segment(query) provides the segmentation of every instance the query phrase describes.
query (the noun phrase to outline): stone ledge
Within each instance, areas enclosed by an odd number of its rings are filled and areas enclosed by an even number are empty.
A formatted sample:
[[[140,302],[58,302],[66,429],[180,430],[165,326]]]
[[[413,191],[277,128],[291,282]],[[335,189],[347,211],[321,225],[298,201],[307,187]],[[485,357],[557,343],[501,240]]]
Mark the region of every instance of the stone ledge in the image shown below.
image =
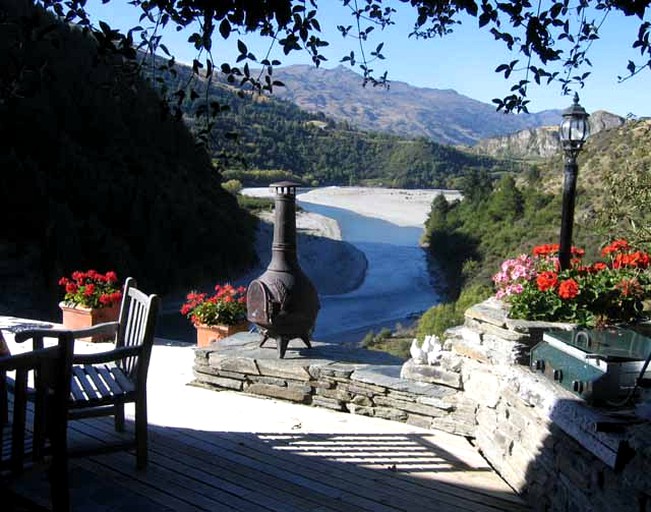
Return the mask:
[[[474,420],[463,403],[457,403],[455,387],[460,387],[461,374],[439,368],[440,382],[419,382],[402,375],[403,360],[385,353],[312,341],[312,348],[305,347],[300,340],[290,343],[284,359],[279,359],[272,341],[263,347],[259,347],[260,335],[252,333],[238,333],[208,347],[195,349],[195,384],[216,389],[232,389],[251,394],[399,421],[417,421],[430,427],[440,420],[443,430],[469,435],[474,428]]]

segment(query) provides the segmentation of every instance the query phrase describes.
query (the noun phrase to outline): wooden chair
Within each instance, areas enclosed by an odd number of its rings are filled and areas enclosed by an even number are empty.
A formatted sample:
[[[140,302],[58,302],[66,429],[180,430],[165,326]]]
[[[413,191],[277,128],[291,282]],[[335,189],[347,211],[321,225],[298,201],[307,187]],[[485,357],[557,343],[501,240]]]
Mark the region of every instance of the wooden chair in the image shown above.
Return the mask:
[[[3,416],[0,420],[0,432],[2,439],[2,455],[0,459],[0,484],[14,482],[22,476],[27,468],[40,469],[48,460],[52,511],[57,512],[66,512],[70,509],[67,444],[67,425],[74,337],[70,331],[47,331],[46,337],[58,337],[58,343],[53,346],[15,355],[0,356],[0,378],[5,392],[9,389],[13,390],[0,398],[3,403]],[[34,408],[28,407],[28,377],[32,373],[33,379]],[[7,372],[16,372],[11,386],[7,386]],[[6,505],[9,500],[6,495],[1,498]],[[38,336],[45,331],[31,331]],[[35,443],[36,437],[43,442]],[[9,397],[8,401],[2,400]]]
[[[147,376],[160,300],[156,295],[147,295],[136,288],[136,281],[129,277],[125,282],[119,317],[118,321],[100,324],[87,329],[72,331],[76,339],[91,336],[95,334],[113,334],[116,346],[110,351],[90,354],[74,354],[73,359],[69,419],[114,415],[116,431],[124,431],[124,407],[126,403],[135,403],[135,436],[133,440],[113,447],[119,449],[136,447],[137,468],[144,468],[147,463],[148,438],[147,427]]]
[[[106,451],[135,448],[138,469],[144,468],[147,463],[148,434],[147,429],[147,401],[146,382],[160,300],[156,295],[148,295],[137,289],[134,278],[128,278],[125,282],[118,321],[99,324],[89,328],[70,331],[75,339],[86,338],[95,335],[114,339],[114,347],[107,351],[84,354],[74,353],[72,360],[72,374],[67,408],[69,420],[101,416],[114,416],[116,431],[124,431],[124,407],[126,403],[135,403],[135,435],[133,439],[123,442],[71,452],[74,457]],[[42,338],[34,338],[35,348],[42,348]],[[17,343],[22,340],[21,331],[15,335]]]

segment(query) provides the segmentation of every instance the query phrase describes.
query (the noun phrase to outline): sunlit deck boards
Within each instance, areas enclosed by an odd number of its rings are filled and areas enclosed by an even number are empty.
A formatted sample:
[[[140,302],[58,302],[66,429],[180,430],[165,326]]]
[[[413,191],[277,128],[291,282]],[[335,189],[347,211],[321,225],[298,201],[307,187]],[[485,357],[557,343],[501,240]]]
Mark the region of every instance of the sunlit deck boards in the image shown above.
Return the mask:
[[[455,456],[455,446],[435,446],[426,435],[410,433],[346,434],[303,434],[299,433],[257,434],[238,432],[212,432],[170,427],[153,426],[151,430],[150,462],[146,471],[136,471],[134,454],[122,452],[72,460],[72,496],[75,511],[121,510],[158,511],[228,510],[239,511],[316,511],[323,512],[346,511],[512,511],[528,510],[487,467],[472,467],[464,461],[471,452]],[[108,442],[116,437],[110,419],[96,419],[73,423],[70,434],[71,445]],[[35,487],[29,492],[42,492]],[[460,442],[461,451],[466,450]]]

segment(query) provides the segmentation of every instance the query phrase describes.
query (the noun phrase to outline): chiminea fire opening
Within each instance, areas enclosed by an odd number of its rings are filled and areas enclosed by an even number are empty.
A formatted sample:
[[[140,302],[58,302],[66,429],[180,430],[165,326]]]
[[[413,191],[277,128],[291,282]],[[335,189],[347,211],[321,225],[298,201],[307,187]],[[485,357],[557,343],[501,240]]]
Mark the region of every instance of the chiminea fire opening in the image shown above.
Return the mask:
[[[270,338],[276,339],[278,358],[284,358],[289,341],[299,338],[311,349],[310,338],[313,331],[320,306],[317,291],[312,283],[299,266],[296,247],[296,193],[297,183],[285,181],[269,185],[275,190],[275,211],[271,261],[264,273],[249,284],[247,294],[247,319],[257,326],[262,335],[261,346]]]

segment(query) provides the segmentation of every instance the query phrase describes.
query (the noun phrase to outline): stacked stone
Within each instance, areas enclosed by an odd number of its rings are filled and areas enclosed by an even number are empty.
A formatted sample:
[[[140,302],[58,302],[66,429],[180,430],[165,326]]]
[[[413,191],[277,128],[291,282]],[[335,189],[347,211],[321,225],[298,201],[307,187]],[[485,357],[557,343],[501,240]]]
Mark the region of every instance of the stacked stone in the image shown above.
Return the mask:
[[[651,511],[651,424],[621,426],[621,432],[596,432],[595,424],[606,417],[603,412],[589,407],[575,395],[529,369],[529,354],[532,347],[542,339],[542,333],[549,328],[573,329],[575,325],[509,320],[501,303],[492,299],[467,310],[465,324],[450,330],[445,343],[446,348],[461,358],[461,379],[464,395],[476,403],[475,445],[502,477],[538,510],[566,512],[575,511]]]
[[[294,358],[290,350],[284,360],[277,359],[274,351],[258,347],[258,336],[247,333],[240,333],[209,348],[196,350],[194,366],[195,384],[221,390],[232,390],[350,413],[404,422],[426,428],[434,428],[466,436],[474,435],[474,403],[458,393],[460,382],[459,368],[454,371],[430,369],[429,382],[414,382],[409,366],[402,374],[400,361],[393,359],[391,364],[374,364],[379,359],[387,359],[387,355],[362,349],[347,350],[314,342],[314,350],[306,350],[307,357]],[[329,357],[320,357],[327,348]]]
[[[576,327],[575,324],[551,322],[516,320],[507,317],[507,311],[501,301],[491,298],[466,310],[464,326],[451,330],[447,347],[461,354],[466,354],[470,357],[494,364],[513,364],[528,365],[531,348],[541,341],[544,332],[552,328],[570,330]]]

